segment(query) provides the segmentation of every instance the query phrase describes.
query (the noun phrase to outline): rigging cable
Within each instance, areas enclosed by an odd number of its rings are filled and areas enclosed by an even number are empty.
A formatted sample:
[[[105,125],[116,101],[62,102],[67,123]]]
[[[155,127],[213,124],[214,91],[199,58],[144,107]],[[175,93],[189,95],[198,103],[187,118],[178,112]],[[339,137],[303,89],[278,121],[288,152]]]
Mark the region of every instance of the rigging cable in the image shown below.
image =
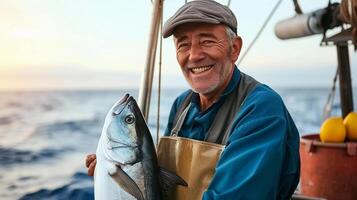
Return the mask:
[[[298,0],[293,0],[294,5],[294,9],[297,15],[298,14],[302,14],[303,13],[300,6],[298,2]]]
[[[255,43],[270,20],[276,11],[277,9],[281,4],[282,0],[278,0],[278,1],[272,10],[262,26],[253,40],[249,45],[247,49],[241,57],[237,64],[238,65],[243,61],[245,57],[248,53],[249,51]]]
[[[231,1],[232,0],[228,0],[227,5],[227,7],[230,7]]]
[[[163,21],[163,1],[161,6],[160,21],[160,42],[159,53],[159,57],[158,76],[158,88],[157,107],[157,119],[156,124],[157,128],[156,137],[156,146],[158,145],[160,133],[160,114],[161,88],[161,82],[162,56],[162,47],[163,39],[162,35]]]
[[[337,67],[335,75],[333,81],[333,85],[329,94],[328,97],[327,101],[324,107],[323,114],[323,121],[330,117],[331,115],[333,105],[334,97],[335,97],[336,83],[338,77],[339,71],[339,67]]]

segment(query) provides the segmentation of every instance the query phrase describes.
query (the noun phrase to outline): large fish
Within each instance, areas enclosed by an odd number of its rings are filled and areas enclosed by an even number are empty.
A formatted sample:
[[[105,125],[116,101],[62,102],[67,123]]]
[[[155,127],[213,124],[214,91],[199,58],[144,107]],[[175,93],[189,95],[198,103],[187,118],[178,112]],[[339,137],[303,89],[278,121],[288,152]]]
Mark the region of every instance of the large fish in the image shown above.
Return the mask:
[[[127,94],[114,105],[107,114],[96,152],[97,156],[97,162],[95,170],[94,186],[95,190],[95,199],[100,200],[113,200],[119,199],[128,200],[132,199],[145,200],[159,200],[164,198],[166,189],[170,187],[170,185],[175,184],[186,185],[185,181],[173,174],[163,169],[159,168],[154,144],[148,128],[140,110],[134,98]]]

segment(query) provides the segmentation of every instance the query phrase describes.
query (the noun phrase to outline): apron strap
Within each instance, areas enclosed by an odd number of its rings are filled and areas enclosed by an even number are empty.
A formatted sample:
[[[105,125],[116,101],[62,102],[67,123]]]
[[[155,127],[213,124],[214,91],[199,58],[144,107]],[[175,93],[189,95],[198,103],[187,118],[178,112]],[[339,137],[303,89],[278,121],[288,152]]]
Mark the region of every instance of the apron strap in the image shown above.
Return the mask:
[[[172,130],[170,135],[173,136],[177,136],[179,131],[181,130],[183,124],[189,109],[191,105],[191,103],[188,104],[188,105],[183,111],[177,120],[175,125],[173,129]]]
[[[240,75],[240,79],[237,87],[232,93],[227,96],[217,113],[210,127],[207,132],[205,140],[206,141],[225,145],[227,142],[233,127],[233,123],[237,113],[238,113],[246,98],[260,83],[253,78],[241,72]]]

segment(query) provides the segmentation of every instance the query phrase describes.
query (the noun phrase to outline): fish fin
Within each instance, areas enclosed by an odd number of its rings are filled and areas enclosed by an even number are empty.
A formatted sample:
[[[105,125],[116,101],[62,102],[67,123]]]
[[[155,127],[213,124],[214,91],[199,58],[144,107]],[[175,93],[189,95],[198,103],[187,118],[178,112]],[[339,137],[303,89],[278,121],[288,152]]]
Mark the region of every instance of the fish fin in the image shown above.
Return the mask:
[[[169,171],[168,170],[161,167],[160,168],[160,174],[159,179],[160,177],[160,183],[163,191],[163,195],[164,199],[168,199],[168,197],[170,190],[174,187],[172,186],[179,185],[185,186],[187,187],[188,185],[185,180],[180,177],[174,173]]]
[[[116,172],[112,173],[110,172],[108,173],[118,185],[120,185],[122,189],[123,189],[128,193],[135,197],[138,200],[144,200],[143,194],[142,193],[138,186],[133,179],[124,172],[120,167],[116,166],[117,169]]]
[[[170,189],[172,186],[177,185],[188,186],[188,185],[185,180],[181,178],[181,177],[177,175],[172,172],[168,171],[168,170],[161,167],[160,168],[160,182],[163,188],[168,189]]]

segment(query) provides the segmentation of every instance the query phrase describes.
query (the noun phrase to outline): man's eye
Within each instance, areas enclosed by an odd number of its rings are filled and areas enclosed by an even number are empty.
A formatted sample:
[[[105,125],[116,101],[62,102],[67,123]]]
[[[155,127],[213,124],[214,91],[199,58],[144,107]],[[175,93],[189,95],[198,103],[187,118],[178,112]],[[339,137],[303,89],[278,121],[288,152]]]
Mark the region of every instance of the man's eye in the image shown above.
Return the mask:
[[[216,42],[212,40],[203,40],[202,42],[201,40],[201,45],[206,45],[207,46],[214,45]]]
[[[189,43],[181,43],[179,44],[178,45],[178,49],[180,49],[185,48],[189,46]]]

